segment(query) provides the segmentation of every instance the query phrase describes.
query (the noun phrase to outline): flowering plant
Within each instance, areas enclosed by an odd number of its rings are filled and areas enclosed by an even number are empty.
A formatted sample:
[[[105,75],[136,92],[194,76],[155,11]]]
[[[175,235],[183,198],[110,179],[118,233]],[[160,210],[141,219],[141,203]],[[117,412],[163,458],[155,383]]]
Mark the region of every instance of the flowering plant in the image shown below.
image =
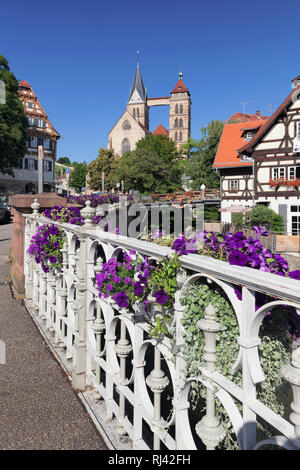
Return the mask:
[[[43,215],[48,218],[55,221],[64,222],[77,225],[84,225],[84,220],[80,213],[80,209],[77,207],[65,207],[61,205],[56,205],[58,206],[54,206],[51,210],[46,208],[43,214]]]
[[[64,232],[53,224],[49,225],[45,224],[37,228],[36,234],[32,237],[30,247],[29,245],[28,253],[33,256],[36,262],[41,265],[42,268],[45,273],[49,272],[50,268],[60,268],[62,265],[62,255],[61,251],[64,243],[66,239]]]
[[[297,188],[300,186],[300,178],[297,178],[295,179],[290,180],[280,179],[275,180],[271,179],[269,180],[269,184],[271,187],[275,187],[277,188],[281,186],[285,186]]]

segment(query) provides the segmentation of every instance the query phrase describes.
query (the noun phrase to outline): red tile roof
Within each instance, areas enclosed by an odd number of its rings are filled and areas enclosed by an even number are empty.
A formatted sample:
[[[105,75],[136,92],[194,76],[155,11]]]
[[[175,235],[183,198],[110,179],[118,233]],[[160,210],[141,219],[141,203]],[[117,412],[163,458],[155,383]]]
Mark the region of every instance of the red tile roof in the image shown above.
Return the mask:
[[[249,163],[242,163],[238,156],[239,154],[237,150],[241,146],[246,142],[242,136],[245,130],[245,126],[248,129],[255,129],[262,126],[267,121],[264,119],[260,119],[255,115],[251,115],[256,117],[252,120],[247,120],[247,127],[243,122],[233,123],[229,123],[225,124],[213,166],[213,168],[236,167],[249,166]]]
[[[176,85],[172,91],[171,90],[171,94],[176,93],[183,92],[187,92],[189,93],[188,89],[186,87],[181,79],[179,79]]]
[[[255,120],[259,120],[264,119],[262,120],[268,119],[268,116],[262,116],[259,114],[250,114],[237,112],[226,121],[227,123],[230,122],[234,121],[237,122],[246,122]]]
[[[19,85],[20,86],[27,88],[31,88],[29,84],[24,80],[22,80]]]
[[[155,130],[153,133],[153,135],[159,135],[163,134],[164,135],[169,136],[169,133],[167,129],[165,129],[165,127],[160,124]]]

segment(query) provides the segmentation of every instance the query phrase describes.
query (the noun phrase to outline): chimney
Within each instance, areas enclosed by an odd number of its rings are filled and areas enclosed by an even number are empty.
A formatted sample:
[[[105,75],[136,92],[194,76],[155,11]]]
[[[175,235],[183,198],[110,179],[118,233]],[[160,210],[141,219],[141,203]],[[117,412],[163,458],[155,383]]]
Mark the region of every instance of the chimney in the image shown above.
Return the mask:
[[[260,116],[260,114],[261,114],[259,110],[256,111],[256,116]]]

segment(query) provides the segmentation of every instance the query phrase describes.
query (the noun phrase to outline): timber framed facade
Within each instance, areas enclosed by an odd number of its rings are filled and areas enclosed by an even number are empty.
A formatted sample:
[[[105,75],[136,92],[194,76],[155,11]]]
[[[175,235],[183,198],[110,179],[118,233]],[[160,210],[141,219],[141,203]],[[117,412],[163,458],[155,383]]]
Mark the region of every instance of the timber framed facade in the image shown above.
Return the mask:
[[[244,208],[251,207],[255,205],[265,205],[284,216],[285,224],[285,230],[288,235],[300,235],[300,148],[297,144],[300,140],[300,89],[299,82],[293,82],[295,87],[271,117],[261,117],[261,121],[256,128],[253,121],[249,127],[253,126],[252,137],[241,143],[244,127],[236,123],[232,124],[226,123],[213,167],[219,170],[222,199],[221,208],[226,210],[222,213],[222,221],[231,222],[230,206],[239,205]],[[232,184],[230,180],[238,179],[238,191],[232,191]],[[229,126],[239,126],[239,133],[234,134],[232,129],[228,130]],[[230,134],[232,135],[231,146],[226,146],[226,138]]]

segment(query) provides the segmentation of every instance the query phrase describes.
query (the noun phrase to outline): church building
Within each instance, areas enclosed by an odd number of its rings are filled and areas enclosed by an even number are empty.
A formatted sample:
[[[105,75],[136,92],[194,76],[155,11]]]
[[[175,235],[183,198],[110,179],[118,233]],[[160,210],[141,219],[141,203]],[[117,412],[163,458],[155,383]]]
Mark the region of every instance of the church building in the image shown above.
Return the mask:
[[[121,155],[136,148],[136,143],[151,133],[149,129],[149,108],[155,106],[169,106],[169,130],[160,124],[152,134],[164,134],[176,142],[178,149],[183,144],[187,143],[191,132],[191,105],[190,92],[184,84],[182,78],[182,72],[179,73],[179,79],[168,97],[148,98],[141,74],[138,59],[137,66],[126,109],[120,118],[109,133],[108,140],[108,149],[113,149],[116,155]]]

